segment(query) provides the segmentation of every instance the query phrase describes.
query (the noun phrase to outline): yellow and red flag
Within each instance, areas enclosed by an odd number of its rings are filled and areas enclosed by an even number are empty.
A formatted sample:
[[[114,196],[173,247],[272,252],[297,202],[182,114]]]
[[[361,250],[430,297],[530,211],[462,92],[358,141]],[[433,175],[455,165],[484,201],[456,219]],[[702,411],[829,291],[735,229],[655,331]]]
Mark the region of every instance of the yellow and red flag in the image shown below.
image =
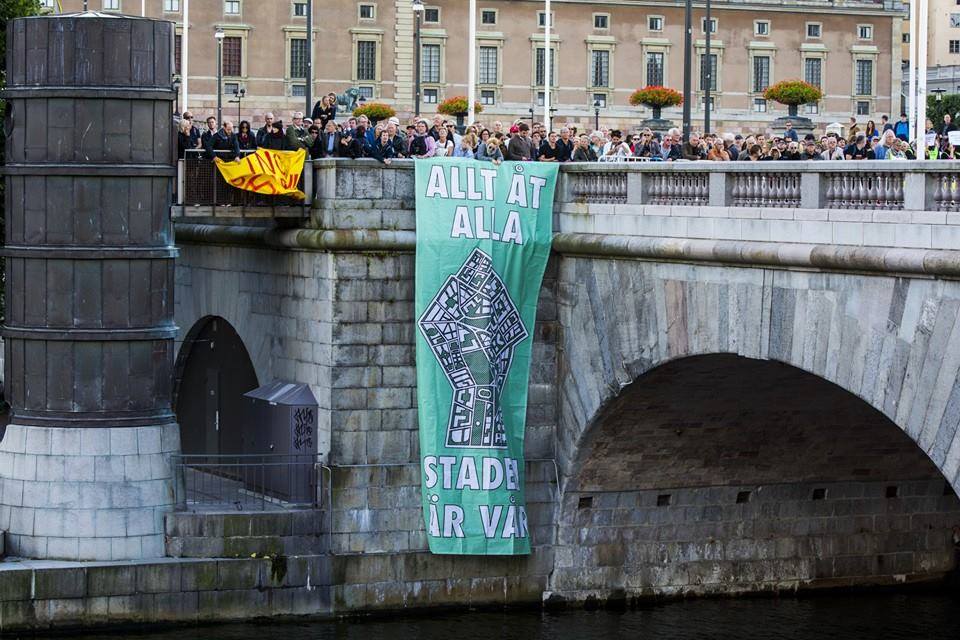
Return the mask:
[[[305,199],[305,194],[297,188],[307,153],[303,148],[296,151],[282,151],[260,148],[254,153],[234,161],[217,158],[215,162],[223,178],[234,187],[269,195],[288,195],[301,199]]]

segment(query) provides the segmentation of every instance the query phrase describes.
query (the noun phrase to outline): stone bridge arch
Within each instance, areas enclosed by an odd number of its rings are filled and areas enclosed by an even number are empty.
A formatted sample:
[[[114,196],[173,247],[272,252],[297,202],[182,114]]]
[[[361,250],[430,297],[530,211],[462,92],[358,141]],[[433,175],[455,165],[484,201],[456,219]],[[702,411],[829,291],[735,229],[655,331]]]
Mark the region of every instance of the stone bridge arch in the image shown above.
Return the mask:
[[[960,334],[960,284],[948,280],[686,264],[566,257],[560,265],[558,308],[561,331],[558,360],[558,457],[569,481],[574,463],[594,422],[625,387],[648,372],[677,359],[710,354],[729,354],[784,363],[828,381],[865,401],[903,430],[929,457],[956,492],[960,487]]]
[[[558,456],[564,470],[564,493],[558,516],[556,563],[549,590],[579,599],[628,595],[754,591],[876,584],[939,579],[956,571],[960,508],[955,493],[957,483],[960,341],[956,284],[947,281],[567,257],[561,264],[558,286],[559,345]]]

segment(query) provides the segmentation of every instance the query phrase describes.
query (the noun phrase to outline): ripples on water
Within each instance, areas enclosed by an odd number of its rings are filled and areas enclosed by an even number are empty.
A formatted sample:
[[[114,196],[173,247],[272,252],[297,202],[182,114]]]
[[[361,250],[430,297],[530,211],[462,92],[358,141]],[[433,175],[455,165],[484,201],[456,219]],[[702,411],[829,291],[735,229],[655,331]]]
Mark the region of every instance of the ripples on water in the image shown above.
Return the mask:
[[[774,599],[727,599],[668,602],[621,613],[573,611],[554,614],[535,612],[467,612],[427,614],[415,617],[376,618],[351,621],[235,624],[173,629],[157,633],[127,631],[114,633],[73,636],[73,640],[276,640],[405,640],[409,639],[476,640],[593,640],[617,638],[648,638],[676,640],[716,638],[798,640],[849,639],[960,639],[960,595],[898,594],[890,595],[853,595]]]

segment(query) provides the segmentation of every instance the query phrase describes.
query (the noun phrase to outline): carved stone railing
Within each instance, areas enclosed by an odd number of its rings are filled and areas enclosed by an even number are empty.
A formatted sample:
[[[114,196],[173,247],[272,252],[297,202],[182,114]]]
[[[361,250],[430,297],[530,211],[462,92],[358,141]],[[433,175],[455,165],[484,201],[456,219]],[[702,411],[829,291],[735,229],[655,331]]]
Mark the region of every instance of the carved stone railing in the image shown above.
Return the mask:
[[[960,212],[960,161],[724,162],[703,162],[665,163],[569,163],[562,165],[555,200],[557,204],[614,204],[774,209],[828,209]],[[400,160],[386,166],[371,160],[337,160],[314,161],[315,210],[335,206],[337,201],[345,201],[342,206],[352,206],[351,200],[392,200],[403,208],[412,208],[414,199],[413,186],[414,161]]]
[[[765,207],[794,208],[800,206],[800,199],[801,179],[798,173],[773,172],[769,173],[734,173],[731,177],[733,182],[731,190],[731,199],[730,206],[743,207]]]
[[[598,203],[627,203],[627,172],[621,172],[583,172],[571,175],[571,191],[575,199]]]
[[[945,161],[722,162],[645,163],[606,165],[573,163],[562,165],[557,203],[592,203],[624,202],[634,204],[760,208],[937,211],[960,211],[960,162]],[[609,199],[602,184],[605,180],[617,185],[617,201]],[[573,188],[581,182],[580,174],[589,174],[590,189]],[[626,184],[625,197],[621,189]]]

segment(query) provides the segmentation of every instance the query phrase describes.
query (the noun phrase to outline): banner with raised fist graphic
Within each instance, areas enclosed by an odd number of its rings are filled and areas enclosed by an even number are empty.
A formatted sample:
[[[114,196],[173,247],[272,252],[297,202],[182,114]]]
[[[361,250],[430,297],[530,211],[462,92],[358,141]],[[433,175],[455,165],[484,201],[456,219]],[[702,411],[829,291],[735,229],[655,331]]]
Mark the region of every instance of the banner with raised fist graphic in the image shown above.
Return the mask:
[[[416,294],[418,407],[423,508],[430,550],[434,553],[504,555],[530,553],[530,530],[525,509],[523,444],[530,363],[538,296],[551,245],[553,200],[558,166],[546,164],[515,162],[496,164],[464,159],[440,158],[416,161]]]

